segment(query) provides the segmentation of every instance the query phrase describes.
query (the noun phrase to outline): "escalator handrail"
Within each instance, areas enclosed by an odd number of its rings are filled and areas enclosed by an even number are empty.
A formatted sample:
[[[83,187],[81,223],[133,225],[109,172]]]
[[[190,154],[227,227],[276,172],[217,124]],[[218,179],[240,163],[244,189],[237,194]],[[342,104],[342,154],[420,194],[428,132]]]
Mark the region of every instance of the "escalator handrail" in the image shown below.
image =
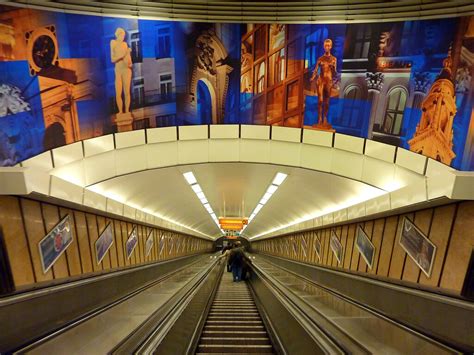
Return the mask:
[[[161,275],[153,281],[148,283],[137,289],[125,295],[114,301],[85,313],[79,317],[46,334],[44,334],[39,337],[25,341],[24,343],[12,349],[7,350],[6,352],[21,353],[29,351],[75,327],[96,316],[97,316],[140,293],[170,278],[174,275],[191,266],[199,262],[201,258],[199,258],[190,264],[185,265],[165,274]],[[71,288],[79,286],[87,283],[96,282],[112,276],[100,277],[100,276],[91,280],[82,280],[75,283]],[[50,290],[50,292],[42,293],[43,296],[56,291],[64,289],[64,287],[54,287],[54,290]],[[154,266],[152,265],[147,265],[139,268],[144,268]],[[122,274],[132,271],[130,270],[125,270]],[[117,272],[114,276],[118,276]],[[137,268],[134,269],[136,272]],[[108,275],[100,275],[104,276]]]
[[[284,287],[278,284],[275,279],[262,270],[258,265],[252,264],[251,266],[252,272],[259,276],[265,284],[267,288],[269,288],[276,297],[303,327],[311,338],[325,349],[326,353],[332,354],[353,352],[354,348],[349,349],[336,338],[327,333],[323,327],[322,327],[307,315],[299,304],[300,300],[287,292]],[[367,353],[369,352],[357,345],[356,350],[360,353]],[[278,333],[274,335],[278,338]],[[266,312],[270,318],[270,314]]]
[[[277,265],[266,259],[265,261],[269,263],[273,266],[291,274],[292,275],[305,281],[340,299],[364,310],[370,313],[376,317],[380,318],[412,334],[448,351],[455,352],[459,351],[449,345],[434,338],[426,335],[406,325],[388,317],[350,298],[331,289],[317,283],[309,279],[283,267],[279,265]],[[325,319],[328,319],[318,311],[312,304],[298,296],[297,297],[305,304]],[[281,286],[289,292],[293,293],[291,290],[280,282],[276,280]],[[345,331],[343,331],[347,336],[353,339],[356,343],[358,341]]]
[[[113,354],[136,353],[141,353],[148,352],[162,340],[186,306],[190,301],[200,285],[211,273],[213,269],[217,264],[217,260],[213,260],[208,267],[202,270],[197,274],[193,278],[151,315],[139,326],[131,333],[112,349],[109,353]]]

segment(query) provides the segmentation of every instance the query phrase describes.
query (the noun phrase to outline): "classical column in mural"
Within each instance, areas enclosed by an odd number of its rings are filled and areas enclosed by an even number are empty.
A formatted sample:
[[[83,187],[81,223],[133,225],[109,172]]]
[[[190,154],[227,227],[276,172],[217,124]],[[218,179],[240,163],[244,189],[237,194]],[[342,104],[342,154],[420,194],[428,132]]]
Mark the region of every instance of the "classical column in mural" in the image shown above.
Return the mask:
[[[132,74],[132,67],[131,50],[125,40],[125,30],[121,28],[117,28],[115,32],[116,39],[110,41],[111,60],[115,65],[115,79],[116,101],[118,109],[118,113],[116,115],[116,122],[118,131],[124,131],[131,130],[132,128],[133,117],[130,111],[131,95],[130,90]],[[124,99],[122,99],[122,93]]]
[[[414,90],[413,101],[410,107],[420,109],[424,98],[429,89],[431,81],[430,74],[429,72],[416,72],[413,79],[414,83]]]
[[[327,130],[331,130],[332,128],[331,124],[327,121],[328,116],[331,93],[335,84],[334,81],[337,80],[337,68],[336,70],[337,60],[332,54],[331,56],[332,42],[331,38],[324,41],[324,46],[325,54],[318,58],[316,65],[311,78],[311,82],[316,78],[316,88],[318,99],[318,123],[313,126],[316,128]]]
[[[452,149],[453,145],[453,121],[456,113],[455,90],[452,78],[452,63],[451,54],[449,53],[447,58],[443,62],[443,68],[431,87],[426,97],[422,103],[422,115],[412,139],[408,141],[411,150],[422,154],[437,160],[445,164],[450,165],[452,161],[456,156]]]
[[[371,110],[369,119],[368,132],[368,137],[372,139],[372,133],[379,100],[380,93],[382,89],[384,80],[384,74],[380,72],[371,73],[373,72],[367,72],[365,78],[368,90],[368,101],[371,102]]]
[[[228,87],[229,75],[234,68],[225,63],[228,56],[227,51],[220,39],[218,38],[213,29],[207,29],[197,38],[194,50],[194,62],[190,90],[191,99],[197,107],[198,91],[198,85],[207,89],[210,96],[210,101],[212,106],[210,110],[211,118],[212,124],[223,122],[225,111],[225,101]]]

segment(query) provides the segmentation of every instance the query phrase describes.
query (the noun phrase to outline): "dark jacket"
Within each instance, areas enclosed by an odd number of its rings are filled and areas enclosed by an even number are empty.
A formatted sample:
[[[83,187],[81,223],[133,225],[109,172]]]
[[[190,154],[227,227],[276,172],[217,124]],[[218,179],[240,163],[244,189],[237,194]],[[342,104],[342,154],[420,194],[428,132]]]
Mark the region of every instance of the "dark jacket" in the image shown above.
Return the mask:
[[[251,263],[251,260],[245,254],[244,249],[243,247],[233,248],[232,250],[229,257],[228,264],[233,265],[231,264],[239,265],[243,265],[245,261],[246,262]]]

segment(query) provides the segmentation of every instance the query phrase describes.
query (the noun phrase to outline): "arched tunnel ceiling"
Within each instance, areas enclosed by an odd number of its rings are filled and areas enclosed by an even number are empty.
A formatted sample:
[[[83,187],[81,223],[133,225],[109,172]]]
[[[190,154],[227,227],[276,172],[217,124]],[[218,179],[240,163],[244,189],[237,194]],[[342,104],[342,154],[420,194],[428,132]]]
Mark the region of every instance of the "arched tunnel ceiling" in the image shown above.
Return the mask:
[[[418,0],[400,0],[396,1],[374,0],[324,0],[312,1],[308,0],[292,1],[268,1],[204,0],[173,0],[151,1],[127,0],[104,0],[100,1],[86,0],[15,0],[5,2],[5,4],[79,12],[93,13],[105,15],[134,16],[187,21],[204,22],[247,22],[251,23],[280,22],[315,22],[322,23],[336,22],[340,23],[344,22],[391,21],[427,18],[435,18],[466,15],[474,12],[474,5],[471,0],[436,1]]]
[[[220,232],[183,176],[184,172],[192,171],[211,205],[218,217],[249,217],[275,176],[277,172],[284,172],[289,176],[245,230],[247,236],[255,236],[277,227],[291,223],[306,216],[321,214],[355,202],[369,199],[384,193],[384,191],[363,183],[331,174],[303,169],[264,164],[240,163],[209,163],[149,170],[113,178],[89,187],[96,191],[119,198],[128,204],[157,213],[208,235],[218,236]]]

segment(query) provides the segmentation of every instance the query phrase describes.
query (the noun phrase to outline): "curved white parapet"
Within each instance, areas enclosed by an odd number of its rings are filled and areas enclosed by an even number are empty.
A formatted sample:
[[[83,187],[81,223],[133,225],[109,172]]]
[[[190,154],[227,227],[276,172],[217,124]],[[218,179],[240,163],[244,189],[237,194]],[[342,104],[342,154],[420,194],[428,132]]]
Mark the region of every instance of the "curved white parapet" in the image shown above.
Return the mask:
[[[54,149],[27,160],[18,167],[0,169],[0,193],[24,195],[35,192],[80,204],[118,215],[150,222],[160,226],[200,236],[198,231],[191,230],[126,204],[117,197],[102,195],[89,189],[91,185],[120,176],[146,170],[182,165],[227,162],[261,163],[288,166],[325,172],[366,183],[388,192],[384,195],[343,207],[326,215],[279,228],[277,233],[287,232],[332,224],[385,212],[443,197],[454,199],[474,199],[472,184],[474,173],[461,172],[428,158],[400,148],[369,140],[330,132],[280,127],[245,125],[212,125],[208,126],[189,126],[158,128],[120,133],[91,139]]]

